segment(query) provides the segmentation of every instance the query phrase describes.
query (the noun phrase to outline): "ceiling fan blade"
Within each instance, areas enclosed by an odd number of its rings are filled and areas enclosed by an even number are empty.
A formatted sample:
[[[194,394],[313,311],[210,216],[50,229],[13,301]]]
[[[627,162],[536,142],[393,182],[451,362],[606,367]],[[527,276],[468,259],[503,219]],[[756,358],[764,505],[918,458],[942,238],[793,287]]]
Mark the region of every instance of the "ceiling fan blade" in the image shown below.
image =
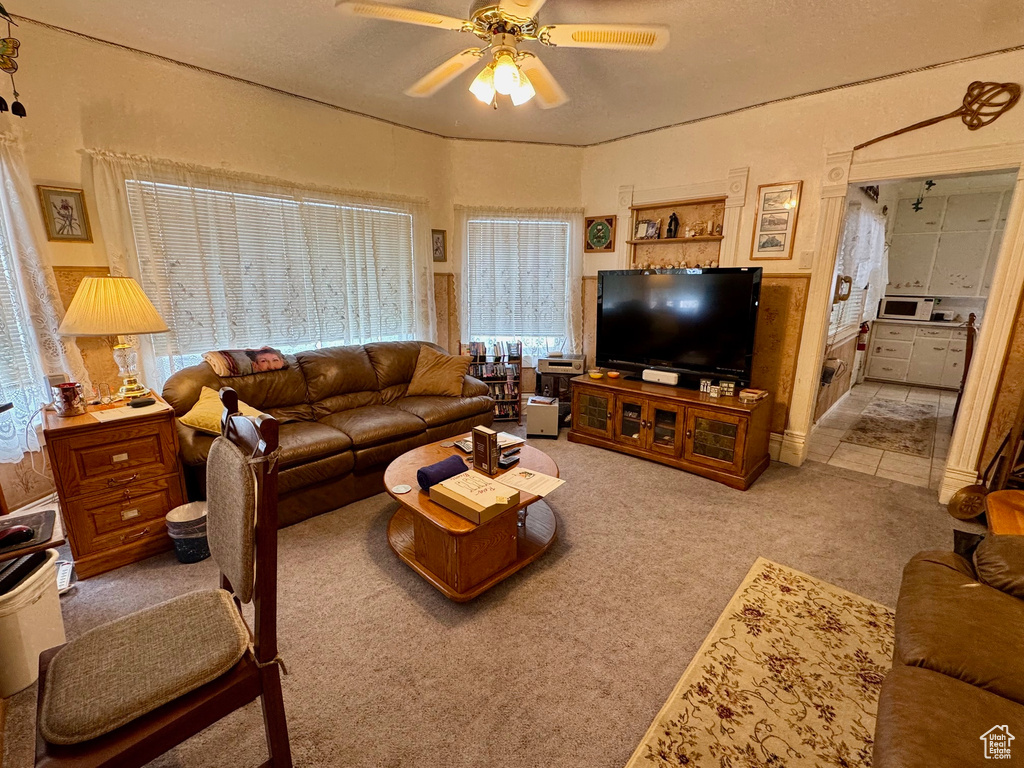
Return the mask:
[[[482,51],[478,48],[472,48],[463,51],[444,62],[418,81],[405,91],[406,95],[423,98],[431,96],[448,84],[469,68],[480,62]]]
[[[542,27],[537,34],[537,39],[543,44],[555,47],[590,48],[621,50],[648,51],[662,50],[669,42],[669,27],[661,25],[596,24],[556,24]]]
[[[393,21],[448,30],[462,31],[469,23],[456,18],[413,9],[382,4],[361,2],[350,2],[342,0],[336,3],[336,8],[347,15]]]
[[[569,98],[548,69],[539,58],[531,54],[526,54],[517,62],[521,70],[529,79],[535,90],[538,106],[543,109],[549,109],[557,107],[567,102]]]
[[[525,21],[531,19],[536,16],[547,0],[500,0],[499,5],[499,9],[504,13],[515,18]]]

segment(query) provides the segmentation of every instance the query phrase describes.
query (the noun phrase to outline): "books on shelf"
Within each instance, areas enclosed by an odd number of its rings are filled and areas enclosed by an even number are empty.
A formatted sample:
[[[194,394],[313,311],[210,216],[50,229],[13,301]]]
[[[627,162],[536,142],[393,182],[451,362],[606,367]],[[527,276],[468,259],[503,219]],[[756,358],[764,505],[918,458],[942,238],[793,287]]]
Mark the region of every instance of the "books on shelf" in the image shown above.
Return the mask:
[[[462,354],[470,356],[469,375],[482,381],[488,386],[489,394],[495,401],[494,416],[496,420],[521,422],[521,408],[522,346],[521,342],[485,342],[475,341],[461,343]]]

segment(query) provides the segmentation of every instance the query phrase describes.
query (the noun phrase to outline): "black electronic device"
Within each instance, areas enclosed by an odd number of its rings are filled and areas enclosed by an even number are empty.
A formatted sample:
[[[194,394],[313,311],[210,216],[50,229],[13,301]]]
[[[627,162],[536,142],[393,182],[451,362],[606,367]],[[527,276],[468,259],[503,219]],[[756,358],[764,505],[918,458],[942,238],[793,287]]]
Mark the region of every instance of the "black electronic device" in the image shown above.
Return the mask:
[[[515,465],[520,459],[519,454],[503,456],[499,459],[499,469],[507,469]]]
[[[139,408],[155,404],[156,400],[151,397],[141,397],[128,401],[128,407]]]
[[[598,276],[596,366],[639,373],[648,368],[679,373],[681,384],[694,384],[700,376],[734,380],[743,388],[750,383],[754,339],[759,303],[762,268],[742,268],[629,270],[599,271]]]

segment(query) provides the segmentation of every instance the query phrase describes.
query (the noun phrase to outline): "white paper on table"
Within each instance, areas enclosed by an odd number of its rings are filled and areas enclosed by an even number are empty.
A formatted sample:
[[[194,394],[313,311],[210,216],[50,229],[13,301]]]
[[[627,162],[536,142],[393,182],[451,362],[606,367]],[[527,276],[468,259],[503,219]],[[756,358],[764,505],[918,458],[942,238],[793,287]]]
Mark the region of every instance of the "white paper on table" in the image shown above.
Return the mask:
[[[536,471],[524,468],[514,468],[495,478],[497,482],[529,494],[542,497],[563,485],[565,481]]]
[[[157,402],[152,405],[134,408],[127,406],[103,410],[91,411],[89,413],[100,422],[106,422],[148,415],[165,411],[171,410],[171,406],[165,403]]]
[[[507,432],[499,432],[497,437],[499,448],[502,449],[516,445],[525,443],[525,439]]]

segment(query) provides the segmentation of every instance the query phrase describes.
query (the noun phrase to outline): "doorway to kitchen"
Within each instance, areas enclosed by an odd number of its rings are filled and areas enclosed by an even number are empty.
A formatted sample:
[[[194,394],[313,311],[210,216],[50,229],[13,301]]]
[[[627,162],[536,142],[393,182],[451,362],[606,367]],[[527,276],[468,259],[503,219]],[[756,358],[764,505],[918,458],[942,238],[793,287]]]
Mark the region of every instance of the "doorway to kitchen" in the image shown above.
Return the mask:
[[[958,400],[978,330],[982,322],[1016,180],[1015,171],[882,182],[868,186],[850,186],[847,212],[836,261],[832,312],[808,459],[924,487],[938,488],[943,473]]]

